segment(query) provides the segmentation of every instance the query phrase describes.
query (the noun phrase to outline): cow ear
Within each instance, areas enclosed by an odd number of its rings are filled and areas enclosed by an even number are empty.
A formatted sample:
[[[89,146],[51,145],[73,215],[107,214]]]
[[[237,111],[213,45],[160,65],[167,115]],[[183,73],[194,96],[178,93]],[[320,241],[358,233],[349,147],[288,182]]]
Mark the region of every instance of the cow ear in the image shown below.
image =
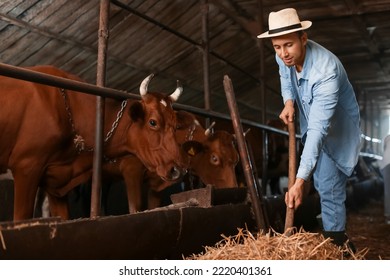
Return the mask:
[[[182,149],[190,156],[194,156],[198,154],[203,151],[203,146],[200,142],[196,141],[188,141],[182,144]]]
[[[145,115],[144,109],[142,104],[139,102],[134,102],[130,107],[129,112],[130,118],[135,122],[141,119],[141,120],[144,119]]]

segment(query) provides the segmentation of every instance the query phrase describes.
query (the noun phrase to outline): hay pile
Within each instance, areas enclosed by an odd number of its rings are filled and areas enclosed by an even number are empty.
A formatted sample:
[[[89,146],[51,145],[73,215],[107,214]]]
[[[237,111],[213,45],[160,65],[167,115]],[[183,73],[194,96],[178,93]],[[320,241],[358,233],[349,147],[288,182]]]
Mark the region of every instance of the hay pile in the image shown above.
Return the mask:
[[[342,248],[334,245],[329,238],[325,239],[320,233],[312,233],[306,232],[302,229],[298,232],[295,230],[293,235],[289,236],[272,231],[266,234],[258,234],[254,236],[248,230],[239,229],[238,235],[231,237],[222,236],[224,238],[213,247],[206,246],[204,253],[188,257],[187,260],[281,260],[338,260],[342,259],[359,260],[363,259],[368,250],[364,249],[355,253],[345,246]]]

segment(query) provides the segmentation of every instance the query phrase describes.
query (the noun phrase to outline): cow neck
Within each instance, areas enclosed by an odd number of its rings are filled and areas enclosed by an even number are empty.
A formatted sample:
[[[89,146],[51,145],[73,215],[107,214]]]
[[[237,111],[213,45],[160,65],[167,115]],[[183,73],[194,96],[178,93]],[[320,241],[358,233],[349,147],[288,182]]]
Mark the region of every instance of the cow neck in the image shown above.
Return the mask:
[[[63,97],[65,105],[65,108],[67,112],[69,121],[72,129],[72,133],[74,136],[73,142],[78,153],[85,152],[90,152],[94,151],[94,147],[87,147],[87,146],[84,139],[81,135],[77,133],[73,119],[71,111],[67,93],[66,93],[65,89],[61,88],[61,94]],[[127,105],[127,100],[123,100],[121,104],[121,106],[118,112],[115,120],[112,124],[111,128],[108,132],[104,140],[104,144],[106,144],[112,137],[115,131],[118,126],[119,122],[123,115],[123,113]]]

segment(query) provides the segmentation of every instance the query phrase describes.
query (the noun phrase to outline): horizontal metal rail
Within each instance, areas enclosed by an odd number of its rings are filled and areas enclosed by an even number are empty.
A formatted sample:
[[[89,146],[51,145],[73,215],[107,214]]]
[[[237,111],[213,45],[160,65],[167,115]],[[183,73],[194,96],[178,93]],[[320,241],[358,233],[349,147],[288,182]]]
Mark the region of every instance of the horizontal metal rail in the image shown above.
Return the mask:
[[[13,78],[29,81],[56,87],[82,92],[89,94],[110,98],[119,99],[126,99],[130,98],[141,99],[140,95],[130,93],[104,87],[101,87],[87,83],[68,79],[52,75],[31,70],[26,68],[8,65],[0,62],[0,75],[7,76]]]
[[[140,95],[105,87],[100,87],[89,83],[72,80],[52,75],[31,70],[26,68],[0,63],[0,75],[42,84],[82,92],[88,94],[121,100],[126,99],[141,99]],[[213,117],[226,120],[232,120],[229,115],[187,105],[176,103],[172,106],[176,109],[184,110],[189,112],[207,117]],[[263,125],[253,121],[242,119],[241,122],[246,125],[259,128],[269,132],[279,133],[288,136],[288,132],[265,125]],[[300,135],[296,136],[300,138]]]

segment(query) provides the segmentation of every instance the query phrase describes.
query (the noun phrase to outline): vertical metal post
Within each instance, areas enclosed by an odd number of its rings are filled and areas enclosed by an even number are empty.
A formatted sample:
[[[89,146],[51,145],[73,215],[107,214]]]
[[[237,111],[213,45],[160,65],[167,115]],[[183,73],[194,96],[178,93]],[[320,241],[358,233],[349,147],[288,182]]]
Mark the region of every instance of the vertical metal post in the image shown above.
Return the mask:
[[[268,131],[264,130],[262,132],[262,138],[263,136],[262,142],[263,140],[263,156],[262,161],[263,159],[262,166],[262,186],[263,186],[260,191],[263,195],[267,195],[266,194],[268,179],[268,172],[269,152],[269,148],[268,150],[269,142],[269,135]]]
[[[381,109],[378,103],[376,105],[376,111],[378,123],[377,138],[382,139],[382,114]],[[376,143],[375,148],[373,152],[373,153],[378,154],[380,154],[381,151],[380,146],[382,146],[377,144],[379,143]]]
[[[370,99],[370,116],[369,116],[371,121],[370,124],[370,132],[369,136],[372,138],[374,137],[375,133],[374,128],[375,130],[375,120],[374,107],[374,103],[372,99]],[[369,144],[370,144],[369,148],[369,152],[372,153],[373,153],[373,141],[371,140]]]
[[[264,124],[266,121],[266,102],[265,81],[265,57],[264,44],[264,40],[258,39],[257,42],[259,50],[260,58],[260,94],[262,105],[262,110],[261,115],[260,122]],[[262,33],[264,29],[263,24],[263,7],[262,0],[258,0],[258,22],[260,29]]]
[[[210,85],[209,62],[209,28],[208,23],[209,25],[208,19],[209,7],[208,0],[202,0],[201,4],[202,24],[202,43],[203,65],[203,72],[204,90],[204,94],[205,110],[211,110],[210,97]],[[206,122],[205,126],[208,127],[210,124],[209,118],[206,118]]]
[[[253,209],[257,226],[259,230],[267,230],[268,226],[266,222],[268,220],[266,217],[265,207],[263,201],[263,196],[257,192],[256,181],[253,176],[252,165],[248,154],[248,150],[244,136],[242,127],[236,104],[235,96],[231,80],[226,74],[225,74],[223,83],[229,107],[235,133],[237,140],[240,157],[243,167],[245,177],[248,187],[251,199]]]
[[[96,99],[96,120],[95,143],[93,166],[92,189],[91,200],[90,218],[95,218],[99,215],[100,211],[101,183],[102,156],[103,152],[104,115],[105,98],[98,96]],[[106,67],[106,57],[109,31],[108,28],[110,0],[100,0],[100,15],[98,37],[98,47],[97,70],[97,75],[96,86],[105,87]]]
[[[266,123],[266,105],[267,99],[266,101],[265,78],[265,59],[264,40],[258,39],[257,42],[259,50],[260,62],[260,97],[262,108],[260,118],[260,122],[264,124]],[[268,179],[268,163],[269,159],[268,148],[268,132],[264,130],[263,135],[263,155],[262,174],[262,178],[263,194],[266,194],[267,183]],[[263,20],[263,5],[262,0],[257,0],[258,19],[258,23],[260,28],[260,32],[263,32],[264,28]]]
[[[363,107],[364,115],[363,126],[362,130],[365,135],[367,135],[367,129],[368,131],[367,125],[368,127],[368,116],[369,112],[368,111],[367,96],[366,91],[363,90],[362,92],[363,96]],[[363,151],[367,151],[367,142],[368,141],[364,140],[362,149]]]

